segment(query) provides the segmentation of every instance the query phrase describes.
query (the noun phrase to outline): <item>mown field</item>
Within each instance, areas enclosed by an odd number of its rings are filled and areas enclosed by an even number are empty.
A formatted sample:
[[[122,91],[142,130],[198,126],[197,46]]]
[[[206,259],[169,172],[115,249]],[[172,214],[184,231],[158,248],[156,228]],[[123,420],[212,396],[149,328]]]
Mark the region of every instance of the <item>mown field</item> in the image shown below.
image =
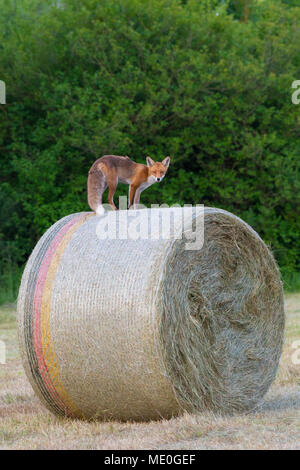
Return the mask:
[[[174,419],[148,423],[90,422],[73,421],[68,419],[59,419],[53,416],[41,405],[30,387],[23,370],[18,350],[16,328],[16,312],[13,306],[0,307],[0,340],[5,341],[7,349],[7,363],[0,366],[0,449],[179,449],[300,449],[300,364],[294,364],[292,359],[296,352],[292,345],[295,340],[300,340],[300,294],[287,294],[286,299],[287,320],[284,349],[277,377],[269,392],[257,410],[250,413],[231,417],[217,416],[207,412],[196,415],[187,414]]]

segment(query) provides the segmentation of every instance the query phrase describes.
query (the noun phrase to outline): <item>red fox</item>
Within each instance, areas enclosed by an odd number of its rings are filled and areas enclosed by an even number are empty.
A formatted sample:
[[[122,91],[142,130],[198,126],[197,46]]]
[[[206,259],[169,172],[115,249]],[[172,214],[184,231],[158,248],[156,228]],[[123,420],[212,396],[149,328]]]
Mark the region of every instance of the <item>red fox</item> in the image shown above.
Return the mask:
[[[115,192],[119,181],[130,185],[129,192],[129,200],[128,207],[139,204],[140,196],[141,192],[156,182],[162,181],[168,168],[170,161],[169,155],[161,162],[154,162],[150,157],[146,157],[147,165],[137,163],[133,161],[127,156],[105,155],[94,162],[89,172],[88,179],[88,202],[91,209],[98,215],[102,215],[104,211],[102,204],[102,197],[104,192],[107,187],[109,188],[108,201],[111,207],[115,210],[117,209],[114,203],[113,198]]]

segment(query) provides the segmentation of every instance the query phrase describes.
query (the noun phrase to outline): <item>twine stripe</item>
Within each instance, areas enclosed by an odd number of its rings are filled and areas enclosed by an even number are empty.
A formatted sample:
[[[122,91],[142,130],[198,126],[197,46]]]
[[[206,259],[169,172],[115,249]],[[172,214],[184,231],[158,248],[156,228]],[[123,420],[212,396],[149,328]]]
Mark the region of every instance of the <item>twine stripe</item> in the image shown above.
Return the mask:
[[[39,317],[40,323],[39,327],[40,339],[42,345],[44,364],[45,366],[44,371],[45,375],[44,380],[47,378],[49,383],[53,385],[56,398],[64,410],[65,414],[78,417],[82,417],[82,413],[70,398],[60,378],[60,369],[58,360],[51,344],[50,325],[50,315],[51,305],[52,287],[61,258],[69,242],[76,231],[86,220],[95,214],[88,213],[73,220],[58,234],[57,238],[53,243],[53,250],[50,249],[49,257],[45,256],[45,271],[41,273],[44,279],[44,283],[42,293],[42,300]]]
[[[39,272],[40,266],[43,260],[43,258],[52,240],[65,224],[70,220],[74,218],[77,214],[73,214],[66,217],[57,223],[44,235],[40,248],[33,263],[33,265],[28,275],[27,291],[24,303],[24,340],[26,353],[30,370],[34,381],[40,392],[43,399],[50,409],[60,415],[64,412],[59,408],[53,400],[46,387],[42,378],[38,365],[33,342],[33,329],[32,325],[33,315],[33,301],[36,283]]]
[[[52,230],[48,231],[33,264],[31,271],[29,274],[28,293],[24,308],[25,312],[25,344],[31,371],[35,381],[49,407],[57,413],[61,415],[73,415],[77,408],[73,406],[68,407],[57,391],[48,370],[47,361],[44,355],[44,347],[41,328],[41,316],[43,313],[44,288],[47,281],[47,273],[54,257],[58,263],[59,261],[55,255],[57,249],[60,249],[61,242],[63,242],[63,250],[60,250],[62,254],[68,242],[78,227],[83,224],[88,217],[93,214],[80,213],[72,215],[62,219],[61,223],[55,225]],[[50,323],[48,326],[47,341],[50,342]],[[50,309],[51,296],[48,299]],[[57,363],[56,361],[56,370],[59,370]],[[66,242],[63,241],[66,234]]]
[[[46,387],[51,396],[63,410],[65,414],[69,414],[69,410],[60,399],[50,378],[44,356],[43,346],[41,334],[41,326],[42,304],[43,293],[48,270],[56,250],[65,234],[76,222],[82,218],[82,215],[78,215],[61,228],[52,241],[44,257],[39,269],[39,273],[36,284],[33,305],[33,328],[32,332],[35,351],[39,370]]]

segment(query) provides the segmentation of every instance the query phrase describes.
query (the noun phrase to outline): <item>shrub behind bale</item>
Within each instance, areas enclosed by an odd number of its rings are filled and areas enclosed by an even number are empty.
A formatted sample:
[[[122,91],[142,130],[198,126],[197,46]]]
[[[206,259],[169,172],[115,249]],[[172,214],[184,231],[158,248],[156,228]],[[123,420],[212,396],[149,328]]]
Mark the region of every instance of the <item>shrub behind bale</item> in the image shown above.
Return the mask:
[[[146,420],[177,415],[184,410],[193,412],[207,409],[224,413],[240,412],[254,408],[266,393],[275,376],[281,354],[284,325],[283,291],[278,268],[271,253],[259,236],[242,220],[227,212],[208,208],[205,212],[205,234],[203,247],[199,250],[187,250],[185,236],[198,220],[191,217],[181,239],[156,240],[150,239],[98,239],[97,230],[100,218],[90,213],[73,214],[59,221],[48,230],[36,246],[26,266],[21,285],[18,303],[20,345],[25,369],[32,386],[45,405],[55,413],[74,417],[129,420]],[[158,209],[159,220],[169,215],[170,209]],[[144,210],[150,222],[154,210]]]

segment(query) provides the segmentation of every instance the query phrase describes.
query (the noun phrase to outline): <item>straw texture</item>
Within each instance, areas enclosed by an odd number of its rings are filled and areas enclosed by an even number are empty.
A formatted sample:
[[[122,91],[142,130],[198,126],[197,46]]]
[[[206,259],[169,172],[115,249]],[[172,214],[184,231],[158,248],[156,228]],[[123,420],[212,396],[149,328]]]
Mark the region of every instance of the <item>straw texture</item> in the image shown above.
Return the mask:
[[[21,284],[18,302],[19,343],[26,373],[37,395],[52,412],[73,417],[130,420],[146,420],[173,416],[185,410],[198,411],[207,408],[220,412],[244,411],[255,407],[268,389],[276,373],[281,353],[284,325],[283,293],[278,269],[271,253],[257,234],[242,220],[225,211],[207,208],[205,212],[205,230],[204,245],[201,250],[186,250],[184,234],[182,239],[157,240],[99,239],[97,229],[100,218],[91,213],[72,214],[59,221],[48,230],[38,243],[26,265]],[[168,209],[158,209],[159,219],[166,217]],[[191,217],[190,228],[198,221]],[[150,222],[152,212],[145,209]]]

